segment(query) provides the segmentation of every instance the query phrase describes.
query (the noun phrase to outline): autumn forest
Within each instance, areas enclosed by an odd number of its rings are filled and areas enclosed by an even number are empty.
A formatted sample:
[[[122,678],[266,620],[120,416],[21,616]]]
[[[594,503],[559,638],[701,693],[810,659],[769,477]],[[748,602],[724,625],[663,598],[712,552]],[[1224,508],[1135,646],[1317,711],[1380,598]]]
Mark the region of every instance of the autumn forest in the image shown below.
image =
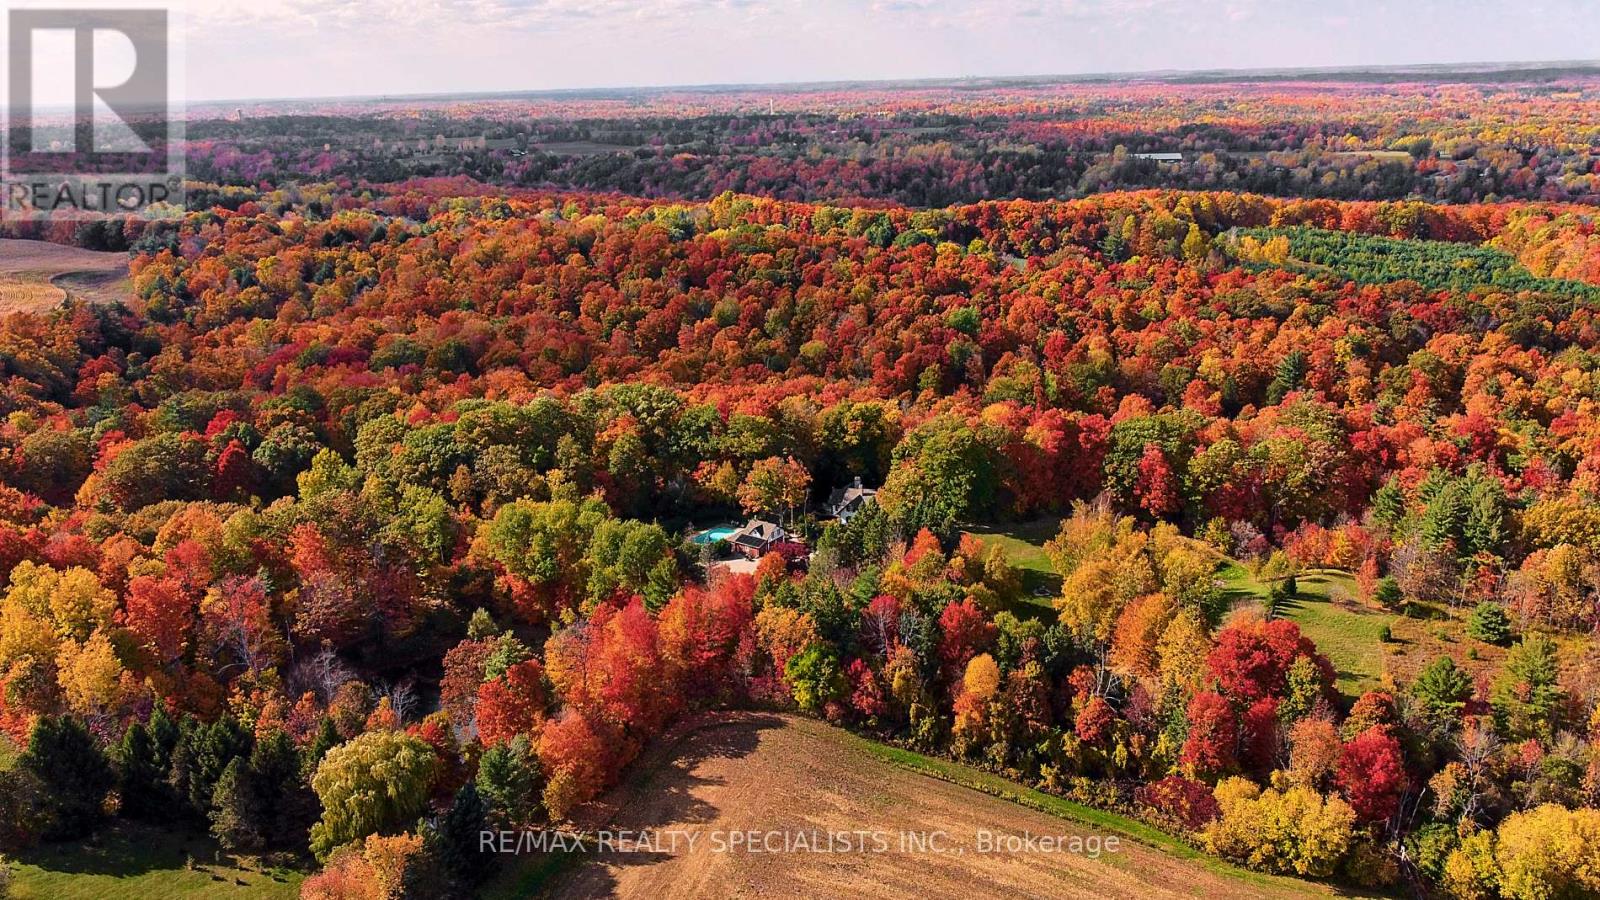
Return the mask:
[[[25,863],[51,847],[92,846],[109,834],[174,828],[292,871],[305,898],[473,897],[527,865],[482,851],[484,829],[580,827],[668,733],[729,710],[795,714],[1104,813],[1243,870],[1388,895],[1531,900],[1600,896],[1600,141],[1600,75],[1558,71],[1460,80],[1039,83],[452,100],[244,109],[191,125],[189,211],[178,219],[0,225],[5,236],[127,255],[126,297],[7,309],[0,342],[0,851]]]

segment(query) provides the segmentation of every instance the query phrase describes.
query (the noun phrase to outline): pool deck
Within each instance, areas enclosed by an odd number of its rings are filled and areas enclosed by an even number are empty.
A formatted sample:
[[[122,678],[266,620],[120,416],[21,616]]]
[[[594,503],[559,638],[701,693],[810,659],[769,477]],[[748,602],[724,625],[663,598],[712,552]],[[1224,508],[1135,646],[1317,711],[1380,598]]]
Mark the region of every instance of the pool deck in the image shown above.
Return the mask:
[[[717,525],[693,534],[690,538],[691,542],[699,544],[713,544],[720,540],[726,540],[730,538],[740,530],[740,525]]]

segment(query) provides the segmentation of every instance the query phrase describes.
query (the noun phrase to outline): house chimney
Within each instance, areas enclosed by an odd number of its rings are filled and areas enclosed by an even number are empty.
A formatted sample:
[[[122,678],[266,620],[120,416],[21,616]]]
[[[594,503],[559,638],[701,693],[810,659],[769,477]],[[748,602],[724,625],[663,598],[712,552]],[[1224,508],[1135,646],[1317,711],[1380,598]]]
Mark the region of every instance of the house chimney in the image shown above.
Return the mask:
[[[862,481],[860,476],[855,476],[853,483],[854,488],[858,489],[862,489]]]

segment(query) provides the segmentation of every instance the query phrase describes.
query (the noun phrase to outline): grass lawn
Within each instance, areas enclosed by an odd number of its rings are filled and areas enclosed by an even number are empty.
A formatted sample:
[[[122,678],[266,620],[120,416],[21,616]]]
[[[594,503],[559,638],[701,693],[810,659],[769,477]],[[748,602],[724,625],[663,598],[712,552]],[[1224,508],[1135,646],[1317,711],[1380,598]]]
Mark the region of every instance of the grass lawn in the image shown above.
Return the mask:
[[[287,900],[298,896],[299,885],[305,873],[286,868],[268,867],[220,853],[212,841],[197,834],[115,821],[96,836],[92,844],[74,843],[43,845],[12,855],[13,869],[12,900],[128,900],[223,897],[251,900]]]
[[[1046,517],[1023,523],[988,526],[966,532],[989,544],[999,546],[1012,564],[1021,571],[1023,582],[1023,594],[1016,614],[1054,619],[1054,600],[1060,593],[1062,582],[1042,547],[1059,533],[1061,520],[1057,517]]]
[[[1396,620],[1394,616],[1368,607],[1355,600],[1357,593],[1352,575],[1332,570],[1311,570],[1296,576],[1298,594],[1281,609],[1281,616],[1297,623],[1301,629],[1333,663],[1338,676],[1337,687],[1345,696],[1356,697],[1366,688],[1375,685],[1384,668],[1385,645],[1380,639],[1383,628]],[[1265,602],[1269,586],[1255,578],[1245,567],[1233,560],[1225,560],[1216,573],[1236,608],[1244,604]]]
[[[1223,559],[1216,572],[1216,577],[1234,606],[1250,600],[1264,601],[1268,594],[1268,586],[1255,578],[1243,564],[1231,559]]]
[[[521,900],[525,898],[546,896],[556,879],[583,863],[584,854],[574,851],[563,852],[532,853],[514,857],[500,869],[482,890],[481,897],[485,900]]]
[[[1386,645],[1379,639],[1383,628],[1396,622],[1395,616],[1367,606],[1354,599],[1358,594],[1351,574],[1332,570],[1310,570],[1297,576],[1298,594],[1280,610],[1282,616],[1295,622],[1335,666],[1339,691],[1352,698],[1374,685],[1385,670]],[[1054,620],[1053,600],[1059,595],[1063,581],[1055,572],[1042,546],[1059,532],[1060,519],[1051,517],[1024,523],[984,527],[966,532],[1000,548],[1023,575],[1024,593],[1015,613]],[[1270,588],[1236,560],[1223,559],[1216,574],[1233,609],[1265,603]]]

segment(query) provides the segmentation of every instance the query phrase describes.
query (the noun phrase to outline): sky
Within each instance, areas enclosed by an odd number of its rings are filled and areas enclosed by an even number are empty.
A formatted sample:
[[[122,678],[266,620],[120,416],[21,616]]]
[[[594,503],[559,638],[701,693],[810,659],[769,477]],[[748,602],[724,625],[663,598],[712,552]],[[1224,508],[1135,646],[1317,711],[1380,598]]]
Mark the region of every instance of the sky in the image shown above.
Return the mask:
[[[186,6],[188,101],[643,86],[1130,72],[1158,70],[1600,59],[1600,0],[942,0],[166,0]]]

